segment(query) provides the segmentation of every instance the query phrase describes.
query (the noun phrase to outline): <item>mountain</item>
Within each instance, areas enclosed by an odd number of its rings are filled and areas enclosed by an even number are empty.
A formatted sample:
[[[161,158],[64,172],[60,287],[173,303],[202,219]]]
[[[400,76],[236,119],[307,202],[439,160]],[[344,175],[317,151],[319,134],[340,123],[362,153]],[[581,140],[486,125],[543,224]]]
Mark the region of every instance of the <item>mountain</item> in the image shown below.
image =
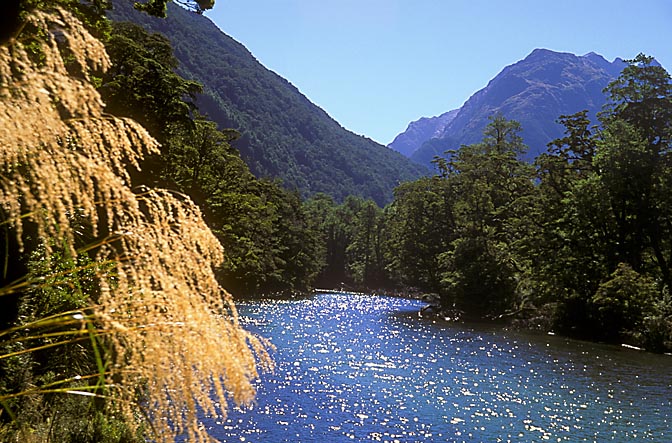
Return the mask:
[[[440,136],[443,130],[455,117],[460,109],[455,109],[434,117],[424,117],[410,123],[405,131],[398,136],[387,146],[409,157],[426,141],[432,138]]]
[[[322,191],[340,201],[350,194],[372,199],[380,205],[391,201],[393,188],[401,182],[415,179],[429,172],[425,167],[412,162],[396,151],[348,131],[307,98],[291,83],[263,66],[244,46],[225,34],[207,17],[187,11],[170,2],[167,19],[158,19],[135,11],[128,0],[113,0],[113,10],[108,14],[112,20],[135,22],[151,32],[159,32],[169,38],[180,63],[178,73],[188,79],[197,81],[203,85],[203,93],[197,99],[198,107],[222,128],[234,128],[242,134],[234,144],[254,174],[260,177],[280,178],[286,187],[299,190],[305,197]]]
[[[606,100],[603,89],[619,75],[625,64],[620,58],[610,63],[599,55],[592,52],[583,56],[540,49],[536,49],[524,59],[506,67],[482,89],[471,96],[449,121],[442,127],[435,129],[435,134],[412,146],[389,144],[394,148],[407,155],[411,151],[410,158],[418,163],[428,165],[435,155],[439,155],[449,149],[455,149],[464,144],[478,143],[482,138],[482,132],[493,114],[500,113],[506,118],[516,120],[521,123],[523,130],[521,135],[529,148],[526,158],[531,160],[541,153],[545,152],[547,143],[563,135],[563,127],[556,122],[559,116],[571,114],[586,109],[592,121],[596,122],[596,115]],[[407,130],[394,140],[414,139],[420,131],[413,131],[407,138],[405,134],[411,130],[412,123]]]

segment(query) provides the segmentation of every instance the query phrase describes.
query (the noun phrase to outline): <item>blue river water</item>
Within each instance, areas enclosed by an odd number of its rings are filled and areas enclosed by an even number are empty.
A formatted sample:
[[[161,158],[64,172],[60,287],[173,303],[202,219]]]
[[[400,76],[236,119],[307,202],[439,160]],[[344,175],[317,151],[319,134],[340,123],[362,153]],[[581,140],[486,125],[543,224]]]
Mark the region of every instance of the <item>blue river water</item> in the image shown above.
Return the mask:
[[[255,404],[242,408],[231,408],[227,417],[205,419],[212,436],[223,442],[546,442],[630,442],[635,441],[672,442],[672,357],[655,355],[618,347],[569,340],[559,337],[511,332],[488,326],[451,324],[418,317],[422,302],[399,298],[325,292],[306,299],[246,302],[237,305],[245,328],[269,339],[277,349],[271,353],[276,365],[274,372],[261,374]]]

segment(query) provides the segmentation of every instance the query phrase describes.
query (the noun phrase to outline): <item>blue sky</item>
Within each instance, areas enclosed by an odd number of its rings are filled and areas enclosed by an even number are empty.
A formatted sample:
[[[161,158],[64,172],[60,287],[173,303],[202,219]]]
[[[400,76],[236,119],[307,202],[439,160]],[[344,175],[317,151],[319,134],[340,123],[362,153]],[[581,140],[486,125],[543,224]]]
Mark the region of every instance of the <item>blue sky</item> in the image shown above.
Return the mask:
[[[672,0],[505,0],[216,0],[215,9],[206,13],[223,31],[245,45],[263,65],[287,79],[312,101],[324,109],[347,129],[386,145],[412,121],[424,116],[437,115],[460,106],[506,66],[521,60],[537,47],[582,55],[593,51],[612,61],[615,57],[632,58],[640,52],[655,56],[669,72],[672,67]]]

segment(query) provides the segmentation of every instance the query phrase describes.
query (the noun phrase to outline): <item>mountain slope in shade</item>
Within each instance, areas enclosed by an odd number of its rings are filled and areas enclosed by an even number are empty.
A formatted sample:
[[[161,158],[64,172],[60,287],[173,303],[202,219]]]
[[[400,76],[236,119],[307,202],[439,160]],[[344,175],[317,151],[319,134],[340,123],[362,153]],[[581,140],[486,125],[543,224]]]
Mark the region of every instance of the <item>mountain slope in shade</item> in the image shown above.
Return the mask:
[[[579,56],[542,49],[536,49],[524,59],[503,69],[485,88],[472,95],[458,111],[454,118],[440,130],[438,135],[426,140],[409,157],[419,163],[428,165],[435,155],[439,155],[449,149],[458,149],[461,145],[480,142],[484,128],[493,114],[500,113],[506,118],[519,121],[523,127],[522,136],[529,149],[526,158],[530,161],[546,150],[547,143],[563,135],[563,128],[556,121],[560,115],[568,115],[587,109],[593,122],[606,100],[603,89],[619,75],[625,64],[620,58],[611,63],[595,53]]]
[[[410,123],[405,131],[398,136],[387,146],[409,157],[427,140],[440,136],[445,128],[455,117],[460,109],[455,109],[434,117],[424,117]]]
[[[151,32],[159,32],[170,38],[176,57],[180,62],[179,73],[186,78],[197,81],[204,85],[204,92],[198,99],[199,109],[223,128],[235,128],[243,135],[235,144],[255,175],[262,177],[281,178],[287,187],[298,189],[305,197],[321,191],[340,201],[350,194],[374,199],[379,205],[391,201],[393,188],[403,181],[413,180],[429,172],[426,168],[411,161],[395,151],[366,138],[347,131],[321,109],[312,103],[289,82],[261,65],[245,47],[225,34],[206,17],[189,12],[170,2],[167,19],[157,19],[135,11],[128,0],[114,0],[110,18],[117,21],[131,21],[141,25]]]

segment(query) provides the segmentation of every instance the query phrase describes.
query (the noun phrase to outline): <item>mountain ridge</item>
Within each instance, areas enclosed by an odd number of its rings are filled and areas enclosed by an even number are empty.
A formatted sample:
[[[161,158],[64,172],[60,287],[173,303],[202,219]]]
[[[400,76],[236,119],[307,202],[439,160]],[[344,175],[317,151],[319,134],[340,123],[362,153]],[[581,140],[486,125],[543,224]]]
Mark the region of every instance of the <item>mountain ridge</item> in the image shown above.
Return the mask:
[[[420,119],[410,122],[406,130],[395,137],[395,138],[388,146],[409,158],[421,143],[429,139],[440,136],[442,131],[455,117],[459,111],[458,108],[433,117],[421,117]]]
[[[112,20],[135,22],[149,31],[162,33],[170,40],[179,63],[178,72],[184,77],[203,84],[203,93],[196,99],[199,110],[206,114],[222,128],[234,128],[242,134],[234,144],[254,174],[259,177],[280,178],[286,187],[297,190],[305,197],[321,192],[326,193],[340,201],[350,194],[373,199],[379,206],[391,201],[393,188],[403,181],[412,180],[429,173],[428,169],[412,162],[396,151],[347,130],[318,106],[314,104],[287,80],[262,65],[246,47],[223,32],[207,17],[189,12],[172,3],[168,4],[168,18],[157,19],[135,11],[128,1],[113,0],[113,9],[108,15]]]
[[[589,116],[593,122],[606,100],[602,90],[619,75],[626,62],[617,57],[612,63],[592,51],[582,56],[541,48],[537,48],[523,59],[505,67],[483,88],[471,95],[448,123],[434,136],[414,147],[404,147],[404,152],[411,152],[409,159],[428,166],[435,155],[440,155],[448,149],[458,149],[461,145],[480,142],[484,128],[493,114],[500,113],[506,118],[519,121],[523,127],[522,136],[529,148],[525,158],[531,160],[544,151],[548,142],[562,136],[563,127],[556,122],[560,115],[572,114],[587,109]],[[398,144],[393,142],[390,147],[401,151]],[[394,139],[405,139],[403,132]]]

